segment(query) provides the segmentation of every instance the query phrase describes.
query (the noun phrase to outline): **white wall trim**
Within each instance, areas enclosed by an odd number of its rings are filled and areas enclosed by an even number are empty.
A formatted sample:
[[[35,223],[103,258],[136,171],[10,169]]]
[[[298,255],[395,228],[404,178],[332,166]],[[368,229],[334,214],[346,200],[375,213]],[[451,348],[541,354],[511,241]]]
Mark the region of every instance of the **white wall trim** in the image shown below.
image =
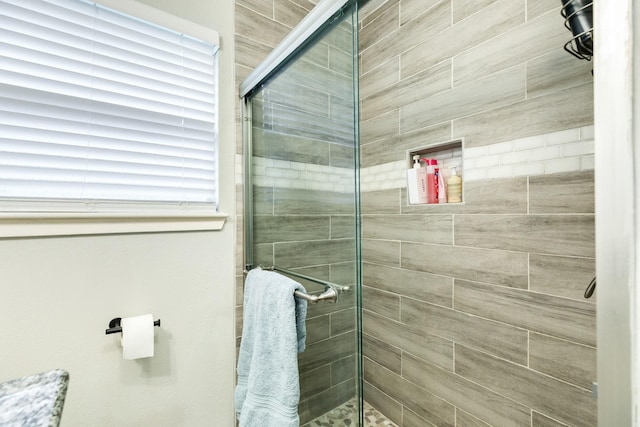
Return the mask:
[[[78,213],[61,213],[44,215],[36,213],[1,213],[0,218],[0,238],[59,236],[110,234],[186,231],[214,231],[222,229],[228,215],[223,213],[208,215],[196,214],[177,216],[169,216],[142,214],[120,213],[100,214]]]
[[[634,33],[634,16],[640,14],[640,0],[625,0],[613,2],[594,2],[594,27],[595,31],[594,74],[596,201],[596,242],[597,300],[598,426],[639,426],[638,416],[640,379],[638,369],[640,365],[637,332],[640,327],[637,311],[638,297],[638,255],[640,214],[637,209],[640,185],[637,166],[640,159],[636,146],[640,124],[640,107],[637,100],[640,93],[640,71],[633,53],[637,49],[638,35]]]

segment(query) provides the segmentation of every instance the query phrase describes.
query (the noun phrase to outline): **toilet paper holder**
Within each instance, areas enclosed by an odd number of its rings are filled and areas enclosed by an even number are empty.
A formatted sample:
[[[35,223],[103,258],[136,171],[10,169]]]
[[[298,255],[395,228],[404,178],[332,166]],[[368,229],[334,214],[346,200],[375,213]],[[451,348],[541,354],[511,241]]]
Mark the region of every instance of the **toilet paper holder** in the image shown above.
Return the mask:
[[[120,333],[122,332],[121,321],[122,318],[118,317],[113,319],[109,322],[109,328],[104,332],[107,334]],[[154,326],[159,327],[161,326],[161,320],[159,319],[154,321]]]

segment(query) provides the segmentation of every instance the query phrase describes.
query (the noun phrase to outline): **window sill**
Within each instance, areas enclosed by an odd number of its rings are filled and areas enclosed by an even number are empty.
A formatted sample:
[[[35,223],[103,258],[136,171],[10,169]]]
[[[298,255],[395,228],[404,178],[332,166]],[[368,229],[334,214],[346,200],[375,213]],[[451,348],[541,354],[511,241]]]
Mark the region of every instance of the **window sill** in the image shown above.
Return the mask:
[[[222,229],[228,215],[224,213],[206,214],[201,213],[187,214],[168,213],[164,214],[103,213],[0,213],[0,238],[90,235],[186,231],[216,231]]]

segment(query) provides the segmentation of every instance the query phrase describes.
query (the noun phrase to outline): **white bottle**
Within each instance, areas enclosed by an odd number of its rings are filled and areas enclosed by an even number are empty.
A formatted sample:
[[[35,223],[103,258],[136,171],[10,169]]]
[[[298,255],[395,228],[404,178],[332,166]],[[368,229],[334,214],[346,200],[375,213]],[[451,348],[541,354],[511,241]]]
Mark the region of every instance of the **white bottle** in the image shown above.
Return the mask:
[[[457,175],[456,167],[452,167],[451,170],[452,170],[451,175],[447,181],[447,189],[448,203],[458,203],[462,202],[462,181],[461,177]]]
[[[416,204],[427,203],[427,178],[426,169],[420,166],[420,155],[414,155],[413,158],[414,161],[413,168],[407,171],[407,188],[410,204]]]

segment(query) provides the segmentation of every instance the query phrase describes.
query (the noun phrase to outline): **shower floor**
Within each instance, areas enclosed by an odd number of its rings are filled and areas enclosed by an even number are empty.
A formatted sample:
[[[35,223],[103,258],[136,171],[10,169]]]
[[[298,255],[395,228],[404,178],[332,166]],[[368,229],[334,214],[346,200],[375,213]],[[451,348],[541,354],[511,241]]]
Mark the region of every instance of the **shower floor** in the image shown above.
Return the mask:
[[[332,427],[357,426],[357,401],[355,398],[304,425],[301,427]],[[383,426],[392,427],[397,427],[397,425],[391,421],[365,401],[364,404],[364,427],[379,427]]]

